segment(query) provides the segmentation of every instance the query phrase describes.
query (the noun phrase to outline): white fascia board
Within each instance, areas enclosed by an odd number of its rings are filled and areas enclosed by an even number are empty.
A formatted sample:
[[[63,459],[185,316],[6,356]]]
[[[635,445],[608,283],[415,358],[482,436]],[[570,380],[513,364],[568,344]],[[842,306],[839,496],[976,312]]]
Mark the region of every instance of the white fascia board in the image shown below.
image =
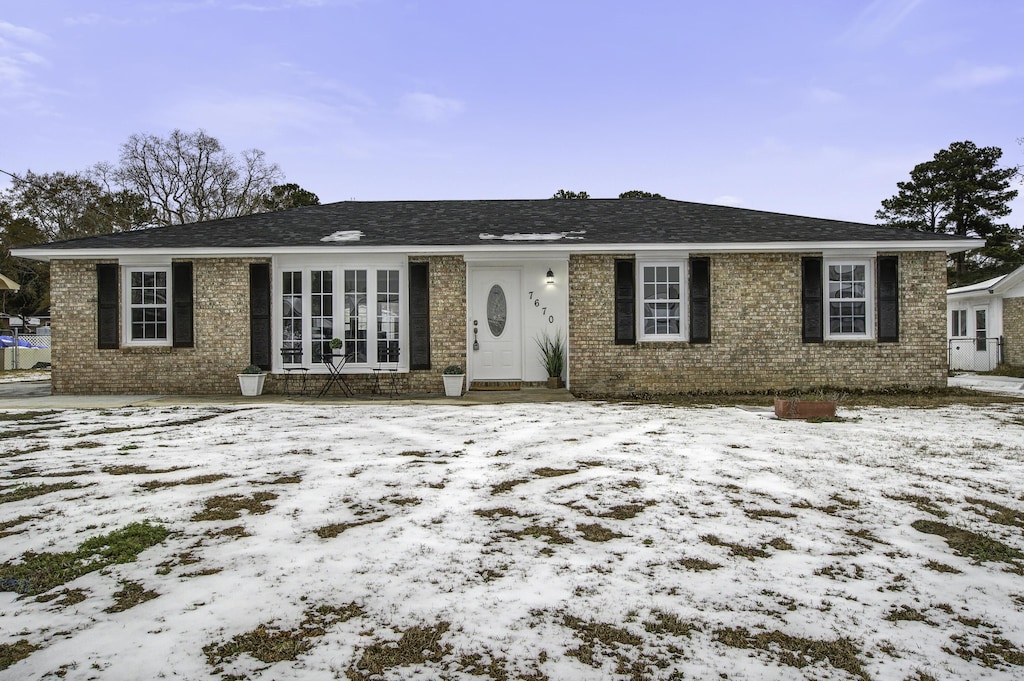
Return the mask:
[[[581,254],[654,253],[669,251],[695,253],[835,252],[866,251],[944,251],[949,254],[984,246],[984,241],[975,239],[959,239],[947,241],[809,241],[728,243],[724,242],[644,244],[632,243],[612,244],[560,243],[556,249],[538,244],[521,245],[505,244],[496,249],[493,244],[424,246],[304,246],[241,248],[78,249],[12,248],[12,254],[18,257],[46,261],[57,259],[117,259],[138,256],[187,258],[218,257],[268,257],[293,254],[327,256],[342,254],[462,255],[467,258],[480,256],[497,258],[554,257],[564,253]]]
[[[463,251],[465,263],[495,263],[513,260],[517,262],[532,261],[561,261],[565,262],[569,261],[570,252],[564,249],[554,250],[545,249],[540,251],[534,250],[530,252],[520,252],[510,253],[504,249],[496,251],[492,250],[484,253]]]
[[[1003,294],[1009,293],[1020,284],[1024,283],[1024,267],[1021,267],[1003,276],[1001,280],[993,287],[996,292]]]
[[[947,290],[947,295],[954,296],[985,292],[991,292],[1004,280],[1006,275],[998,277],[974,284],[966,286],[953,288]]]

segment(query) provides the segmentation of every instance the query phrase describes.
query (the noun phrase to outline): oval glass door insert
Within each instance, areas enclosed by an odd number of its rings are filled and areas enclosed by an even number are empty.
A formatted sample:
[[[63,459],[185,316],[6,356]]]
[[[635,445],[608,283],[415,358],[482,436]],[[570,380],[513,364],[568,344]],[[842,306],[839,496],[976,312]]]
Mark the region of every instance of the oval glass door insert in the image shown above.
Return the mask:
[[[507,317],[507,304],[506,297],[503,290],[500,285],[496,284],[491,287],[488,294],[487,301],[487,321],[491,334],[495,337],[500,337],[505,329]]]

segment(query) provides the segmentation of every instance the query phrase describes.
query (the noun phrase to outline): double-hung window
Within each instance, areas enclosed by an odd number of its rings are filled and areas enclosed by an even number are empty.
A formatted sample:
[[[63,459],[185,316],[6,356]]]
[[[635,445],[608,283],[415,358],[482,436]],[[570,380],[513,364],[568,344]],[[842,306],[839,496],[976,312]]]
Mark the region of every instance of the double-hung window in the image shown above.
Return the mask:
[[[153,345],[168,345],[170,341],[170,273],[168,267],[143,267],[138,268],[126,268],[124,282],[128,295],[126,296],[127,338],[128,344]]]
[[[872,315],[872,265],[870,259],[861,261],[825,261],[826,270],[825,274],[826,294],[825,306],[827,337],[835,339],[866,339],[872,337],[873,320]]]
[[[965,309],[955,309],[951,311],[951,337],[958,338],[967,337],[967,329],[968,311]]]
[[[640,340],[666,340],[677,341],[686,339],[684,304],[685,296],[684,286],[686,274],[685,265],[680,262],[655,262],[650,263],[638,263],[640,284],[638,294],[638,301],[642,316],[640,322]]]

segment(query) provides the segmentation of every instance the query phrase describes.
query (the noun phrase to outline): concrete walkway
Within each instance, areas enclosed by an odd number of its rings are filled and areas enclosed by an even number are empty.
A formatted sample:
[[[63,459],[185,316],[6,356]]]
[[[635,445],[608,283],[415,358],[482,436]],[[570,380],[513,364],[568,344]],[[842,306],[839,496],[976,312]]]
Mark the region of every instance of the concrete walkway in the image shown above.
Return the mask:
[[[992,375],[981,375],[966,373],[956,375],[949,378],[949,386],[1003,394],[1009,394],[1024,397],[1024,378]]]
[[[248,406],[267,404],[286,404],[315,406],[334,405],[441,404],[459,406],[471,406],[476,404],[537,403],[574,401],[575,397],[565,389],[526,388],[516,391],[471,391],[458,398],[447,398],[441,393],[401,394],[395,398],[384,396],[358,395],[354,397],[326,396],[322,398],[310,396],[267,394],[256,397],[244,397],[240,395],[51,395],[50,381],[30,381],[0,382],[0,409],[104,409],[134,406],[215,406],[219,405]]]

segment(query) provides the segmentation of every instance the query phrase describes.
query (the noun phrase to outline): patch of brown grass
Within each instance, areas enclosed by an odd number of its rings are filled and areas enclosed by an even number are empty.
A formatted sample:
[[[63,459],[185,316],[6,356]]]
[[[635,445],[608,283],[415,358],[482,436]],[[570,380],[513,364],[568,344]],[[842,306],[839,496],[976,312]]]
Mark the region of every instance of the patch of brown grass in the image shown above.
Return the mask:
[[[647,632],[654,634],[666,634],[674,636],[686,637],[690,637],[693,631],[700,628],[691,623],[681,620],[674,614],[655,609],[650,613],[653,619],[645,623],[644,627]]]
[[[184,479],[171,481],[161,481],[157,480],[149,481],[139,484],[144,489],[151,490],[155,489],[185,485],[197,485],[210,483],[231,477],[229,474],[205,474]]]
[[[5,644],[0,644],[0,670],[4,670],[23,659],[28,657],[41,647],[32,644],[26,639],[21,639],[13,643]]]
[[[365,648],[356,663],[346,671],[346,677],[351,681],[366,681],[383,678],[387,671],[403,667],[441,661],[452,651],[452,645],[442,643],[442,638],[451,626],[449,622],[443,621],[433,626],[413,626],[403,630],[398,641],[379,641]]]
[[[0,522],[0,538],[7,536],[24,532],[28,528],[23,528],[16,531],[7,531],[12,528],[27,522],[41,518],[37,515],[23,515],[11,520]]]
[[[21,485],[5,488],[4,492],[0,494],[0,503],[7,503],[20,501],[55,492],[65,490],[79,488],[80,486],[77,482],[73,481],[51,484]]]
[[[238,494],[212,497],[204,501],[204,510],[192,516],[191,521],[214,521],[229,520],[239,518],[243,510],[252,515],[264,514],[273,508],[263,502],[274,500],[279,495],[269,492],[258,492],[249,497]]]
[[[787,519],[797,517],[797,514],[776,509],[744,509],[743,513],[752,519],[759,520],[766,518],[778,518]]]
[[[1016,562],[1024,558],[1024,554],[1014,548],[986,536],[964,529],[933,521],[923,520],[917,520],[910,524],[918,531],[943,537],[952,550],[958,555],[971,558],[978,562],[990,561],[1007,563],[1016,566],[1019,571],[1021,566]]]
[[[184,466],[173,467],[169,468],[155,469],[142,465],[129,465],[112,465],[101,468],[102,472],[112,475],[154,474],[159,474],[173,472],[188,468]]]
[[[490,519],[497,517],[511,517],[520,518],[529,517],[520,514],[514,510],[507,507],[496,507],[498,508],[484,509],[478,509],[474,511],[474,515]]]
[[[34,599],[38,602],[45,602],[56,601],[52,604],[58,608],[62,609],[82,602],[87,599],[87,590],[78,588],[76,589],[64,589],[55,593],[45,594],[39,595]]]
[[[78,449],[93,449],[103,447],[105,443],[87,440],[80,440],[76,442],[62,447],[63,451],[72,451]]]
[[[122,612],[149,600],[156,599],[159,595],[156,591],[146,590],[141,583],[126,581],[121,582],[122,589],[114,593],[113,596],[115,601],[113,605],[104,610],[108,613],[115,613]]]
[[[722,568],[721,564],[715,563],[698,558],[683,558],[678,561],[678,564],[689,570],[696,571],[707,571]]]
[[[532,470],[533,473],[541,477],[557,477],[571,474],[579,472],[579,469],[559,469],[547,467],[542,467]]]
[[[215,668],[214,673],[219,673],[223,664],[231,662],[243,653],[247,653],[261,662],[269,664],[286,660],[295,660],[301,654],[312,648],[312,639],[322,637],[330,626],[365,614],[363,609],[354,603],[339,607],[322,605],[304,613],[304,618],[297,629],[282,630],[271,624],[261,624],[254,630],[234,636],[231,640],[220,644],[211,643],[203,647],[207,664]]]
[[[969,509],[984,517],[990,522],[1003,525],[1024,528],[1024,513],[998,503],[978,498],[968,497],[964,500],[974,506]],[[982,510],[974,507],[981,507]]]
[[[318,536],[324,539],[334,538],[349,529],[360,526],[385,521],[391,516],[384,515],[371,519],[340,523],[329,524],[316,529],[315,532]]]
[[[977,662],[988,668],[1002,668],[1006,665],[1020,667],[1024,666],[1024,652],[1008,640],[996,635],[990,636],[973,637],[967,634],[951,636],[951,640],[958,646],[954,649],[943,648],[948,652],[970,662]]]
[[[590,524],[577,524],[576,530],[581,533],[583,539],[587,541],[596,542],[604,542],[619,538],[627,536],[616,532],[596,523]]]
[[[536,539],[545,538],[547,544],[569,544],[574,543],[572,539],[563,535],[556,527],[534,524],[522,529],[522,530],[506,532],[506,536],[518,539],[529,537]]]
[[[530,481],[528,480],[530,479],[522,478],[505,481],[494,485],[492,485],[490,493],[494,495],[500,494],[508,491],[512,489],[516,486]]]
[[[649,502],[615,505],[603,513],[596,514],[597,517],[621,520],[625,520],[633,518],[650,506],[656,505],[656,502]]]
[[[701,540],[711,545],[730,549],[730,555],[748,558],[750,560],[757,558],[768,558],[771,554],[762,548],[768,544],[763,544],[761,548],[743,545],[738,543],[727,542],[719,538],[715,535],[702,535]]]
[[[925,563],[924,567],[931,570],[941,573],[956,574],[962,574],[962,571],[956,568],[943,563],[941,563],[931,560],[930,560]]]
[[[887,621],[895,622],[902,621],[910,621],[921,622],[935,627],[935,623],[928,619],[924,613],[908,605],[902,605],[898,607],[893,607],[890,611],[883,619]]]
[[[642,639],[624,629],[607,623],[588,621],[569,615],[564,615],[562,624],[575,632],[578,637],[582,640],[583,644],[574,649],[567,650],[566,655],[576,658],[583,663],[596,668],[601,666],[596,655],[601,652],[610,653],[620,653],[622,646],[638,647],[643,643]],[[621,666],[625,666],[625,660],[616,654]]]
[[[815,664],[825,662],[835,668],[843,670],[866,681],[870,679],[863,667],[858,655],[859,651],[850,639],[820,640],[792,636],[779,631],[761,632],[753,635],[744,627],[718,629],[714,634],[715,641],[731,647],[762,650],[777,658],[783,664],[800,669]]]
[[[891,499],[910,503],[917,509],[923,512],[928,513],[942,519],[948,516],[948,512],[937,506],[931,498],[921,495],[905,493],[898,495],[885,495]]]

